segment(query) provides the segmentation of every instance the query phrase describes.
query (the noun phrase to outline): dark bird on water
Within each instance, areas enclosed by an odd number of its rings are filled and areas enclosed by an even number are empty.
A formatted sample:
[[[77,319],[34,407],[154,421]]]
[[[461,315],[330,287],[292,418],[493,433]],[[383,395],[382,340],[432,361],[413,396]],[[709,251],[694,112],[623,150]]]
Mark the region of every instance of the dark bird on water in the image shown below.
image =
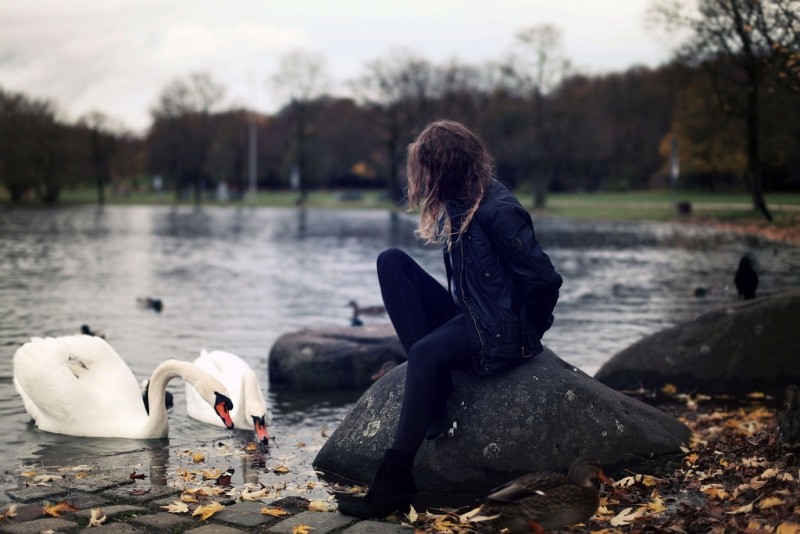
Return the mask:
[[[363,322],[360,318],[360,316],[377,316],[385,314],[386,310],[384,306],[373,306],[359,307],[356,301],[352,300],[346,305],[353,309],[353,314],[351,318],[351,326],[362,326]]]
[[[499,529],[505,528],[514,533],[534,532],[538,533],[585,521],[595,513],[599,505],[599,495],[596,481],[610,482],[595,459],[579,458],[571,466],[568,475],[553,473],[531,473],[518,478],[494,490],[485,498],[477,515],[470,519],[474,522],[490,522]]]
[[[161,299],[148,297],[138,297],[137,302],[141,307],[151,309],[159,313],[163,310],[163,304]]]
[[[758,275],[753,266],[752,260],[748,255],[744,255],[740,260],[734,279],[738,294],[739,299],[747,300],[754,299],[759,280]]]
[[[97,331],[92,330],[87,324],[83,324],[80,329],[81,333],[81,334],[86,335],[99,337],[105,339],[105,335]]]

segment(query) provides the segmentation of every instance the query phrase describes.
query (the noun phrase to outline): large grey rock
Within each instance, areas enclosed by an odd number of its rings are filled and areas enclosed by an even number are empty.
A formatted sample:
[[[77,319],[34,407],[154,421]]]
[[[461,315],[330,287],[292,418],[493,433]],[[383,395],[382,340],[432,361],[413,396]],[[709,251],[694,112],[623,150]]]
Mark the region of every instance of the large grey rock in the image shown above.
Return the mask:
[[[511,372],[489,376],[461,373],[453,373],[455,387],[448,404],[451,426],[449,435],[423,444],[415,462],[414,477],[424,499],[448,494],[450,502],[466,504],[475,496],[523,473],[547,470],[565,472],[576,457],[582,454],[594,455],[606,466],[628,464],[639,459],[679,452],[681,444],[688,444],[690,432],[682,423],[652,407],[607,387],[562,360],[547,348],[545,352]],[[403,394],[406,363],[390,372],[366,391],[319,452],[313,463],[325,478],[371,482],[383,453],[393,439]]]
[[[271,385],[278,385],[295,389],[310,390],[368,388],[373,382],[373,376],[382,369],[405,361],[406,355],[391,324],[356,327],[335,327],[307,329],[282,335],[274,344],[269,355],[269,376]]]
[[[800,382],[800,291],[794,290],[759,299],[737,303],[709,312],[691,321],[664,330],[644,338],[617,354],[600,368],[594,377],[614,389],[630,390],[641,388],[656,389],[672,383],[682,390],[695,390],[710,394],[727,393],[738,394],[754,391],[781,393],[786,385]]]

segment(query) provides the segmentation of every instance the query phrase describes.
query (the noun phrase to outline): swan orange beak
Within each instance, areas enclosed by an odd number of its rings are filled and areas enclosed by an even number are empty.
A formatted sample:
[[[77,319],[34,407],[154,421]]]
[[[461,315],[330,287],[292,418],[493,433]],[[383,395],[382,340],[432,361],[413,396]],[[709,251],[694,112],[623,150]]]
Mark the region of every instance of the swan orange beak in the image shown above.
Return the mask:
[[[260,417],[252,416],[254,423],[254,428],[256,436],[259,441],[264,444],[268,444],[269,437],[266,426],[265,417],[263,416]]]
[[[233,407],[233,403],[228,397],[215,391],[216,397],[214,408],[216,412],[222,420],[225,425],[228,429],[234,429],[234,423],[229,412]]]

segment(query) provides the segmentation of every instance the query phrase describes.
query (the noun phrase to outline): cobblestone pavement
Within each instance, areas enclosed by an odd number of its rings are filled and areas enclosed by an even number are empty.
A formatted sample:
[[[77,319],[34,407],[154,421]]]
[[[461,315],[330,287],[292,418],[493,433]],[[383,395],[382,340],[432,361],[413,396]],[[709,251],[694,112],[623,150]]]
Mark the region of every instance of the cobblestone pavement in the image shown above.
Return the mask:
[[[308,533],[389,534],[415,532],[412,528],[388,521],[360,520],[328,509],[336,508],[329,502],[309,500],[298,495],[271,500],[267,497],[248,500],[258,495],[257,490],[220,492],[216,495],[191,494],[177,486],[151,484],[147,481],[134,479],[128,472],[118,475],[96,475],[88,474],[53,477],[50,481],[46,476],[28,480],[20,479],[19,488],[5,490],[7,504],[0,506],[0,533],[37,534],[42,532],[87,533],[111,532],[130,533],[139,532],[213,534],[233,534],[239,532],[290,534]],[[203,519],[202,511],[216,509],[215,513]],[[94,514],[97,526],[91,525]]]

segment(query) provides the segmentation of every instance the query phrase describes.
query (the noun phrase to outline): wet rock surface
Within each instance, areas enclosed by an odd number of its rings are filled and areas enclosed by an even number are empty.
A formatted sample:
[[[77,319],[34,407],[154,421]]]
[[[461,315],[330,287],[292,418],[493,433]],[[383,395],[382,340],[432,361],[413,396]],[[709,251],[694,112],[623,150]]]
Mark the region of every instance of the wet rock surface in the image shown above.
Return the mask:
[[[276,340],[269,354],[269,372],[270,384],[274,386],[303,390],[350,389],[366,389],[388,368],[406,360],[405,353],[391,325],[372,325],[357,327],[334,327],[307,329],[285,334]]]
[[[594,377],[611,388],[623,390],[658,389],[667,384],[675,385],[679,390],[703,392],[707,394],[741,394],[753,391],[765,391],[779,395],[787,385],[800,382],[800,360],[797,356],[800,343],[800,289],[749,301],[736,302],[704,314],[695,319],[650,335],[618,353],[601,367]]]
[[[595,455],[603,466],[629,465],[643,459],[680,453],[680,446],[689,442],[690,432],[685,425],[655,408],[611,389],[564,361],[548,350],[511,372],[490,376],[478,376],[471,373],[453,373],[454,390],[449,399],[449,430],[444,437],[424,443],[415,461],[414,476],[422,498],[434,502],[443,494],[451,504],[464,504],[501,483],[527,472],[548,471],[565,471],[577,456],[585,454]],[[402,400],[406,367],[404,363],[394,369],[366,391],[315,457],[314,466],[329,478],[365,482],[371,481],[383,453],[393,438]]]

